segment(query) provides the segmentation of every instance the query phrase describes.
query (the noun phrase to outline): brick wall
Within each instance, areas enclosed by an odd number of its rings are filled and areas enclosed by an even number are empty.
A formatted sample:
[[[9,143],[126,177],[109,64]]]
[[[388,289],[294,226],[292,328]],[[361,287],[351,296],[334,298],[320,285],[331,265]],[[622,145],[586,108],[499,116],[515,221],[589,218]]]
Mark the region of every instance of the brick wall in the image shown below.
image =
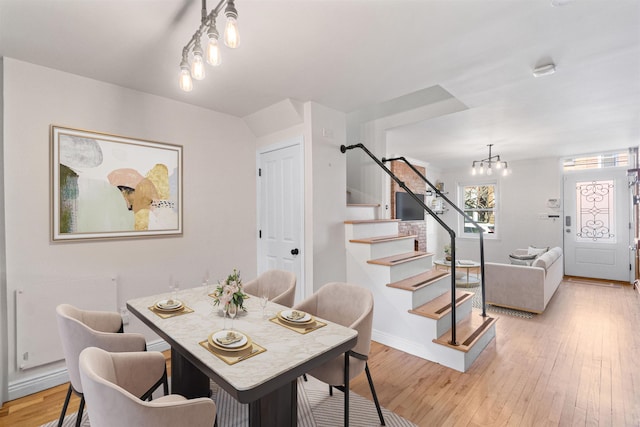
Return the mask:
[[[403,162],[393,161],[391,164],[390,170],[412,191],[416,194],[424,194],[426,190],[426,183],[412,171],[410,167]],[[403,221],[399,223],[399,232],[402,234],[416,234],[418,246],[417,250],[426,251],[426,221]],[[391,200],[391,218],[395,218],[395,193],[398,191],[404,191],[396,182],[392,180],[390,202]],[[424,167],[414,166],[422,175],[426,176],[426,172]]]

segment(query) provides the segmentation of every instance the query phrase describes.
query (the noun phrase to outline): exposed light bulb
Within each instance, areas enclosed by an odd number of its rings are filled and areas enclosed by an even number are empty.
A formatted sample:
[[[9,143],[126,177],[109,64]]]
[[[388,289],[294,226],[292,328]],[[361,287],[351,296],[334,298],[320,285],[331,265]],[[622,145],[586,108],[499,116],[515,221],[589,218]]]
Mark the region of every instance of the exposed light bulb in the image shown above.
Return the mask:
[[[213,66],[217,66],[221,64],[221,54],[219,45],[218,41],[219,37],[219,34],[216,28],[215,23],[216,16],[213,16],[210,25],[208,29],[208,35],[209,41],[207,46],[206,55],[206,59],[209,64]]]
[[[193,61],[191,65],[191,74],[194,79],[199,80],[203,80],[205,77],[205,69],[203,56],[203,52],[199,40],[197,40],[195,45],[193,49]]]
[[[237,20],[235,17],[227,15],[227,20],[224,37],[225,45],[231,48],[238,48],[240,41]]]
[[[484,166],[482,162],[480,165],[479,173],[482,174],[480,175],[484,174]]]
[[[213,66],[219,66],[221,63],[221,53],[217,38],[211,38],[207,46],[206,59],[209,64]]]
[[[477,172],[476,169],[475,165],[472,166],[472,172],[471,170],[472,175],[476,175]]]
[[[489,163],[487,169],[487,175],[492,175],[492,170],[491,163]]]
[[[498,161],[497,163],[496,161],[496,165],[495,168],[497,169],[501,169],[502,167],[502,162]]]
[[[180,89],[186,92],[190,92],[193,88],[193,83],[191,77],[187,60],[183,59],[180,65],[181,70],[179,77],[179,85]]]

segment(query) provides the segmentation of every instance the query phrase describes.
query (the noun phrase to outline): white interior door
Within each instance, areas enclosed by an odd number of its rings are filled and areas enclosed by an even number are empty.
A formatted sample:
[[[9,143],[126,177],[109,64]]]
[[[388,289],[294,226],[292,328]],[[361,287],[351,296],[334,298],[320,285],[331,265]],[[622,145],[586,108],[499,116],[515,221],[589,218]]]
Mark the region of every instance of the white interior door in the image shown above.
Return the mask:
[[[630,228],[630,199],[625,170],[619,167],[567,173],[564,177],[564,246],[565,274],[569,275],[610,280],[628,281],[630,277],[630,263],[629,248],[631,232]]]
[[[272,269],[279,269],[294,272],[297,278],[296,301],[300,301],[304,297],[303,252],[303,177],[302,138],[298,140],[283,144],[277,148],[261,151],[258,155],[259,174],[258,179],[258,197],[259,201],[258,214],[259,239],[258,244],[258,269],[259,273]]]

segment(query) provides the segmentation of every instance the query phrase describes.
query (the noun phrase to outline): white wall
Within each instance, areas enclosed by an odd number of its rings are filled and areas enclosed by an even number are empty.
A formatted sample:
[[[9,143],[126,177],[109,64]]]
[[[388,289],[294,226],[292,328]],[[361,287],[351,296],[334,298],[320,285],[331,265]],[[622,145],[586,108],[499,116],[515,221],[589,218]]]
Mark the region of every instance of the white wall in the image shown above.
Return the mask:
[[[307,175],[305,179],[306,208],[307,214],[305,220],[305,243],[307,250],[312,247],[313,257],[312,271],[307,271],[307,275],[311,275],[314,292],[327,282],[346,281],[346,250],[344,242],[345,227],[343,222],[347,219],[346,204],[346,156],[340,150],[340,146],[346,142],[346,121],[345,114],[312,102],[304,104],[305,130],[305,151]]]
[[[508,255],[518,248],[526,248],[530,245],[537,246],[563,246],[562,219],[552,220],[542,220],[537,217],[544,213],[561,214],[561,209],[550,209],[546,205],[548,198],[562,198],[562,173],[560,160],[556,158],[546,158],[523,161],[508,162],[512,172],[508,177],[497,177],[499,188],[499,231],[496,239],[485,238],[485,261],[496,262],[508,262]],[[443,173],[442,178],[449,198],[453,201],[457,201],[457,187],[459,183],[471,184],[481,182],[488,177],[472,176],[468,169]],[[458,237],[456,241],[456,250],[457,258],[479,260],[479,247],[477,239],[463,238]],[[456,214],[450,209],[443,217],[459,236],[456,222]],[[441,256],[443,245],[449,241],[448,234],[439,232],[437,252]]]
[[[6,307],[7,305],[6,282],[6,256],[5,233],[4,226],[0,226],[0,342],[2,345],[0,347],[0,405],[8,399],[6,391],[8,386],[7,372],[8,349],[6,344],[7,340],[7,325],[8,319]],[[4,102],[0,102],[0,164],[4,164],[4,129],[3,125],[4,119]],[[3,67],[4,59],[0,57],[0,100],[3,100]],[[0,196],[0,224],[4,224],[4,195]],[[0,177],[0,188],[4,188],[4,166]]]
[[[255,138],[241,119],[151,95],[11,59],[4,58],[3,69],[4,109],[4,190],[7,267],[6,276],[7,312],[8,326],[8,379],[11,386],[48,373],[65,365],[59,363],[22,372],[16,369],[14,293],[17,288],[28,289],[34,282],[101,275],[117,275],[119,290],[118,301],[121,306],[130,298],[166,291],[170,275],[185,287],[198,286],[207,270],[213,280],[221,279],[235,267],[240,269],[245,280],[256,275],[256,235]],[[184,233],[182,237],[65,243],[51,243],[49,225],[50,212],[49,139],[49,124],[55,124],[157,141],[183,145]],[[155,339],[145,326],[133,319],[129,330],[144,331],[150,339]]]

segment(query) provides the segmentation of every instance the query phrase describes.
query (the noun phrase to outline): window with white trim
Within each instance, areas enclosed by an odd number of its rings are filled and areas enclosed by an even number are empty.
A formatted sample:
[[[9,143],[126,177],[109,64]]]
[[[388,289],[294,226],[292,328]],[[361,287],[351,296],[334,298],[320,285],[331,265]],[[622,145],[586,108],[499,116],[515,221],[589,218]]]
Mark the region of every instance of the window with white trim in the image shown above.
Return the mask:
[[[483,230],[486,237],[495,237],[496,230],[497,196],[497,183],[491,182],[492,183],[474,184],[459,184],[459,205],[467,216],[471,217]],[[459,235],[466,237],[473,237],[478,235],[479,231],[473,223],[465,219],[460,225]]]

